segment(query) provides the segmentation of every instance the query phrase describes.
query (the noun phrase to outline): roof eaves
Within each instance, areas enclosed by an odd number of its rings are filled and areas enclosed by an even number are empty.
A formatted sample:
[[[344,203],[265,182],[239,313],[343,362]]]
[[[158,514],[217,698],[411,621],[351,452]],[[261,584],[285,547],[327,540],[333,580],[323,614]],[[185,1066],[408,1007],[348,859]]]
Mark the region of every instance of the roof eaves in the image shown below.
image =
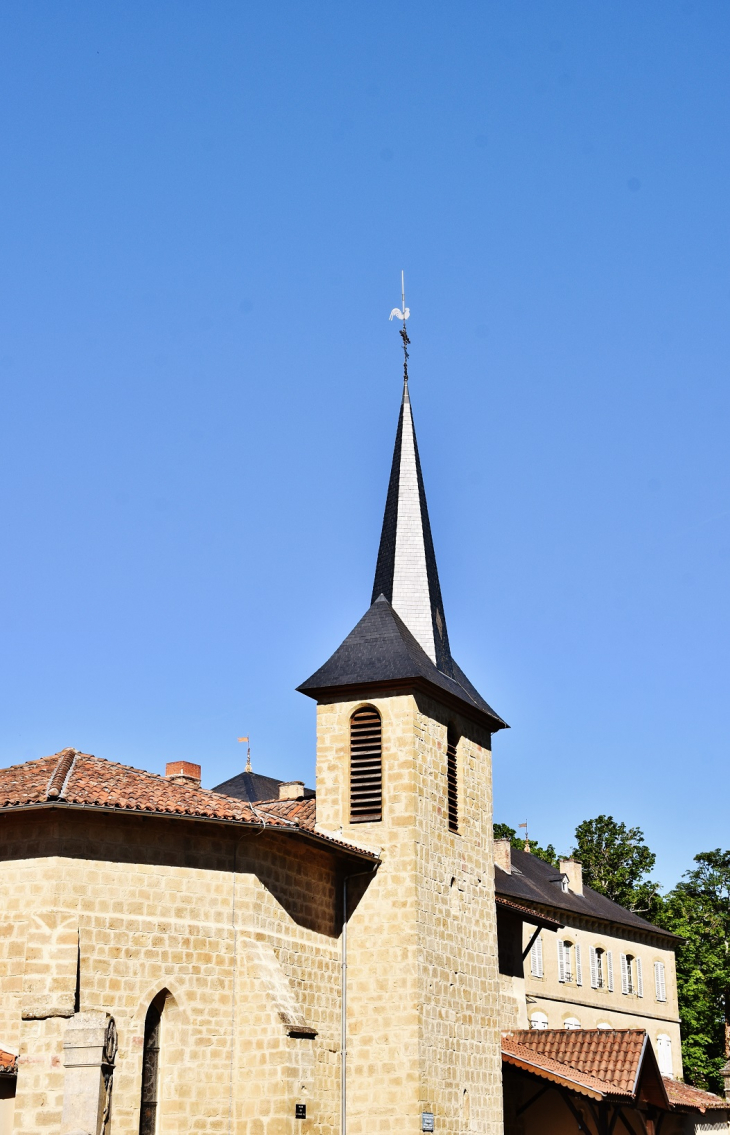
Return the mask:
[[[74,804],[61,800],[45,801],[0,807],[0,814],[37,811],[64,810],[131,816],[154,816],[161,819],[186,820],[196,822],[204,822],[239,828],[243,827],[261,832],[268,829],[277,833],[297,836],[333,851],[339,851],[376,864],[380,864],[380,858],[376,854],[319,833],[285,823],[269,823],[263,820],[258,822],[228,817],[209,816],[186,812],[158,811],[154,809],[125,808],[103,805]]]

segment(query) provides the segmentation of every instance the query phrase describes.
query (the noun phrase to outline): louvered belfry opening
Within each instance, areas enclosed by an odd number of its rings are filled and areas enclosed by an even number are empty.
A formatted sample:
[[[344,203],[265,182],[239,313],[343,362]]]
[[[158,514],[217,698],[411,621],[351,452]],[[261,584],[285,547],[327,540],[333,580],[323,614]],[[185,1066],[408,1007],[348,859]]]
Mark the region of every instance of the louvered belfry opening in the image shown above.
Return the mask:
[[[373,822],[382,820],[382,725],[380,715],[374,707],[367,706],[353,712],[350,723],[351,760],[350,765],[350,822]]]
[[[458,779],[457,758],[458,734],[450,727],[447,736],[447,789],[448,821],[449,831],[458,832]]]

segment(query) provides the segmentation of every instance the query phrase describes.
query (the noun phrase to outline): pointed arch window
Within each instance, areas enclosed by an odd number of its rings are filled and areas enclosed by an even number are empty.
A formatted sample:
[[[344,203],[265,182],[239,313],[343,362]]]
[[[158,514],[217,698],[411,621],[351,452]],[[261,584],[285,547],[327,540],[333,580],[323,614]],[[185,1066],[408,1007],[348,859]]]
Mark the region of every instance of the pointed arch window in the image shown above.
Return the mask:
[[[458,801],[458,772],[457,751],[459,736],[453,728],[449,727],[447,734],[447,791],[448,821],[449,831],[458,832],[459,828]]]
[[[350,822],[376,822],[382,820],[382,724],[380,714],[373,706],[366,706],[353,712],[350,721]]]
[[[157,1123],[159,1080],[159,1061],[162,1014],[166,997],[166,991],[161,991],[150,1004],[146,1015],[144,1034],[141,1099],[139,1135],[155,1135]]]

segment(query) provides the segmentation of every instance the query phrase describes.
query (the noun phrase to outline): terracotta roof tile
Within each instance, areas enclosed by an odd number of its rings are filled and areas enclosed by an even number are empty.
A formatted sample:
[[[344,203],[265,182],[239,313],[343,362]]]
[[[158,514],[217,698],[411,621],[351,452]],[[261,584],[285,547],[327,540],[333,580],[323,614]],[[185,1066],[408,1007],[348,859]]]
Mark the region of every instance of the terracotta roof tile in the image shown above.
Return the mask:
[[[316,816],[316,797],[312,797],[290,800],[261,801],[256,804],[257,809],[290,821],[295,821],[303,829],[315,832]]]
[[[560,1083],[581,1094],[585,1094],[595,1098],[601,1098],[607,1095],[627,1095],[631,1093],[617,1091],[615,1085],[589,1073],[581,1071],[531,1047],[521,1043],[518,1038],[525,1034],[521,1031],[512,1035],[507,1034],[502,1037],[502,1053],[503,1061],[556,1083]]]
[[[670,1104],[674,1107],[688,1107],[703,1112],[707,1110],[730,1110],[730,1103],[718,1096],[667,1077],[662,1077]]]
[[[557,1029],[535,1030],[516,1030],[511,1034],[515,1041],[534,1052],[557,1061],[583,1073],[591,1075],[611,1085],[612,1093],[634,1095],[647,1033],[641,1029],[613,1030],[589,1029],[561,1030]]]
[[[17,1071],[17,1056],[0,1049],[0,1075],[5,1074],[15,1074]]]
[[[314,799],[274,802],[267,803],[265,820],[258,805],[253,807],[246,801],[128,766],[109,761],[67,748],[56,754],[0,770],[0,810],[57,803],[87,807],[111,808],[119,811],[233,821],[260,827],[262,823],[284,830],[296,829],[332,845],[363,855],[368,853],[344,842],[314,830]]]
[[[513,911],[522,915],[526,920],[530,921],[535,925],[539,925],[543,928],[557,930],[562,928],[565,924],[529,907],[497,895],[495,899],[497,906]]]

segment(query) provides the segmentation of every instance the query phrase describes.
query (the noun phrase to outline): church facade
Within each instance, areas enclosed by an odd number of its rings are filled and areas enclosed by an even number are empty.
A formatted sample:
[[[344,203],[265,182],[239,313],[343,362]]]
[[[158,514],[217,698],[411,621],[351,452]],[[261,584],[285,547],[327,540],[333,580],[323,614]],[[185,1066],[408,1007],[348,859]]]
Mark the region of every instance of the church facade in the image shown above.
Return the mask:
[[[557,871],[493,841],[491,739],[506,724],[472,685],[451,655],[406,376],[370,607],[331,657],[298,689],[317,703],[316,792],[246,771],[212,791],[200,788],[200,767],[181,760],[168,765],[164,777],[69,749],[0,772],[0,1135],[418,1135],[553,1135],[660,1134],[728,1130],[725,1100],[682,1086],[672,938],[583,887],[579,865],[565,860]]]
[[[342,1133],[502,1131],[502,1093],[497,945],[492,840],[491,735],[506,724],[478,694],[451,656],[410,404],[405,383],[371,606],[329,661],[299,688],[317,703],[316,802],[295,785],[283,786],[280,801],[253,802],[201,789],[197,766],[174,764],[164,778],[72,750],[0,771],[0,839],[2,914],[0,933],[0,1048],[15,1064],[14,1102],[0,1116],[12,1135],[83,1132],[111,1135]]]

